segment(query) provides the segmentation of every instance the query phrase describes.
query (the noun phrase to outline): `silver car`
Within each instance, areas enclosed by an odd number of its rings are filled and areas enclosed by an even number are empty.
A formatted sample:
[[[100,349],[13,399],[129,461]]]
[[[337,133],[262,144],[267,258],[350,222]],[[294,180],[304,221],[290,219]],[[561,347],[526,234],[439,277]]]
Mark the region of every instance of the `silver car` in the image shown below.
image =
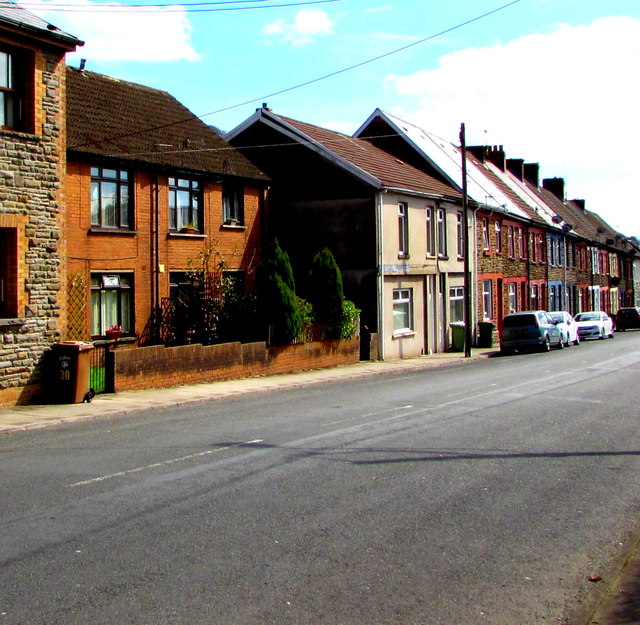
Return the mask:
[[[600,311],[588,311],[579,313],[575,316],[578,332],[580,339],[594,338],[603,339],[606,337],[613,338],[614,334],[613,324],[612,320],[607,313]]]
[[[549,351],[553,345],[561,350],[564,346],[562,334],[557,323],[553,321],[546,311],[538,310],[512,313],[505,316],[501,333],[500,350],[502,354],[509,354],[515,351],[536,350]]]
[[[549,314],[552,319],[557,323],[562,334],[564,345],[567,347],[571,345],[579,345],[580,339],[577,329],[577,325],[571,314],[566,311],[550,311]]]

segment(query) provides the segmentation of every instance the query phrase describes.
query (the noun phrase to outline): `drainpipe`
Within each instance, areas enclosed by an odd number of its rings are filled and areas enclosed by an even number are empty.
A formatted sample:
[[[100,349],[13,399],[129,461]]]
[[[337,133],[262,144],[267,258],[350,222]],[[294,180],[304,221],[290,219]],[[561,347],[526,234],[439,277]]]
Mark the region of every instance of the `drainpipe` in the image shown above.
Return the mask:
[[[472,330],[471,301],[470,249],[469,238],[468,198],[467,187],[466,141],[465,124],[462,122],[460,130],[460,138],[462,157],[462,184],[463,206],[464,250],[464,313],[463,317],[465,322],[465,358],[471,357]]]
[[[377,323],[378,341],[379,356],[381,360],[385,361],[385,319],[384,314],[385,310],[384,301],[385,296],[384,289],[384,248],[383,243],[384,239],[383,232],[383,227],[384,223],[383,216],[382,193],[378,192],[376,199],[376,236],[377,258],[378,270],[377,283],[378,295],[377,299],[378,317]]]
[[[154,307],[154,342],[159,343],[160,339],[160,327],[161,315],[159,289],[159,276],[160,272],[159,251],[159,180],[157,175],[155,176],[154,203],[154,213],[153,217],[154,223],[154,235],[153,240],[154,254],[154,274],[153,297],[152,299]]]

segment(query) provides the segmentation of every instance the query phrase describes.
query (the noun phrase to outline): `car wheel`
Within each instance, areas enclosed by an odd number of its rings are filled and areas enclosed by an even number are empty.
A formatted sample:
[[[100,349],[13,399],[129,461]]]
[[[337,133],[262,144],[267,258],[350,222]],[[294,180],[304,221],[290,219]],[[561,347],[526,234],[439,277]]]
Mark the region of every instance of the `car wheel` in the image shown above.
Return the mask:
[[[578,336],[576,336],[576,338],[573,342],[574,346],[576,346],[580,344],[580,340]]]
[[[501,355],[505,356],[510,355],[511,355],[514,353],[514,349],[513,348],[505,347],[501,347],[500,350]]]
[[[569,347],[571,346],[571,342],[569,336],[569,334],[567,334],[565,340],[564,345],[565,347]]]
[[[601,329],[599,337],[600,340],[603,340],[605,337],[604,329]]]
[[[609,335],[609,338],[613,339],[614,338],[614,334],[613,329],[612,331]]]
[[[549,352],[551,348],[551,345],[549,336],[548,335],[545,337],[545,341],[542,347],[542,351],[547,352]]]

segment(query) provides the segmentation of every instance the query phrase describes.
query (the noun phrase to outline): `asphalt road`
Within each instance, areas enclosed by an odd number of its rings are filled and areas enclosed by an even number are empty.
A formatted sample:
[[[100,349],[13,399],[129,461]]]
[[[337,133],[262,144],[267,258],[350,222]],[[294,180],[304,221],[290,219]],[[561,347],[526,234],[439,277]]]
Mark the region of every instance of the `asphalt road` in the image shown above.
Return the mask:
[[[0,625],[53,624],[362,625],[528,624],[573,622],[627,544],[640,519],[640,422],[638,418],[640,333],[627,332],[612,340],[592,342],[558,352],[482,360],[463,366],[265,393],[15,434],[0,438]]]

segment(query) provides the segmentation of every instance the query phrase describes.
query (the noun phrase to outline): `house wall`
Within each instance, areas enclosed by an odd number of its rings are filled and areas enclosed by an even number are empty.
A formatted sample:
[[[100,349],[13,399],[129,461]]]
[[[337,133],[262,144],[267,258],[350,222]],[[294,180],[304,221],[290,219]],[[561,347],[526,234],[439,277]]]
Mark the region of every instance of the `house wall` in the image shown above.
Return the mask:
[[[91,227],[90,207],[91,163],[69,161],[67,168],[68,221],[67,226],[68,254],[68,272],[70,280],[80,275],[85,277],[84,320],[84,336],[73,336],[74,339],[90,339],[90,300],[89,277],[92,272],[132,272],[134,276],[135,332],[138,337],[144,333],[152,312],[156,277],[154,250],[155,244],[154,225],[157,195],[157,210],[159,222],[158,259],[160,270],[158,277],[159,297],[169,297],[170,272],[187,270],[191,258],[195,268],[200,267],[199,254],[207,249],[215,249],[217,262],[223,261],[227,270],[244,270],[248,288],[252,285],[256,268],[260,261],[263,189],[246,185],[244,199],[244,226],[224,225],[222,218],[222,186],[218,183],[205,183],[203,200],[204,222],[202,234],[169,232],[168,176],[136,171],[133,176],[134,228],[130,230],[109,230]]]
[[[0,129],[0,227],[15,244],[15,255],[5,268],[12,272],[6,284],[11,300],[0,321],[0,405],[25,403],[42,392],[44,371],[43,355],[59,337],[59,326],[64,323],[63,291],[64,269],[62,265],[65,249],[60,235],[63,222],[64,180],[61,175],[65,163],[64,132],[65,65],[63,51],[57,49],[43,50],[40,44],[28,44],[27,39],[13,40],[10,35],[0,34],[0,43],[28,51],[33,57],[32,73],[24,77],[34,92],[24,100],[31,121],[26,133]]]

